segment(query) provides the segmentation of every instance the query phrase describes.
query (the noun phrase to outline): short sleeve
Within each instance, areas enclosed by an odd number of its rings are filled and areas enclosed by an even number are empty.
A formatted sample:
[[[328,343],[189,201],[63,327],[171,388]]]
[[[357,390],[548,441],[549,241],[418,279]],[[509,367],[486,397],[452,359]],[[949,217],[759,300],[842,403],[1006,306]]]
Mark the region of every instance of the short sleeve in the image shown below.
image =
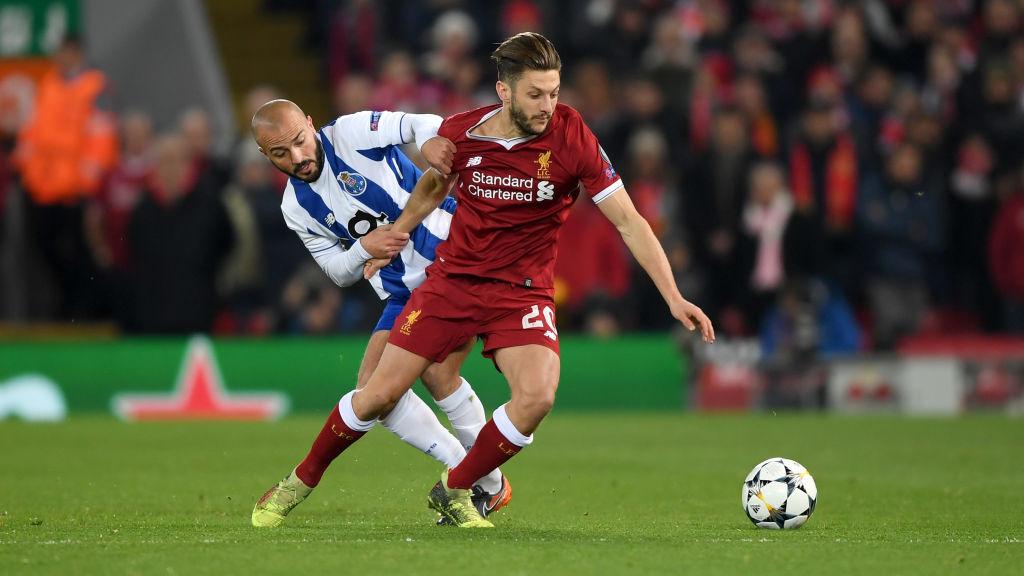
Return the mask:
[[[402,135],[402,130],[405,119],[406,113],[402,112],[378,111],[363,111],[339,117],[332,125],[324,127],[324,132],[329,134],[330,139],[336,148],[348,147],[359,150],[406,144]]]
[[[575,146],[578,160],[578,168],[577,175],[584,190],[592,199],[595,203],[599,203],[624,186],[621,180],[594,134],[579,117],[575,117],[567,135]]]
[[[437,134],[455,143],[458,130],[455,126],[456,122],[452,121],[454,117],[449,117],[444,119],[438,130]]]

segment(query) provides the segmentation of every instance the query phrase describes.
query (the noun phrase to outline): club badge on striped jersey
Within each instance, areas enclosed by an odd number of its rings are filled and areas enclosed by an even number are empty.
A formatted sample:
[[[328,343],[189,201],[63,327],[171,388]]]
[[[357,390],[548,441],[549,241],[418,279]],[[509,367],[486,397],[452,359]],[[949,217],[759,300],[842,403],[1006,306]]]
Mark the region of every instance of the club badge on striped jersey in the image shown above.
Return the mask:
[[[339,173],[337,179],[347,193],[353,196],[358,196],[367,190],[367,183],[366,178],[358,173],[344,171]]]

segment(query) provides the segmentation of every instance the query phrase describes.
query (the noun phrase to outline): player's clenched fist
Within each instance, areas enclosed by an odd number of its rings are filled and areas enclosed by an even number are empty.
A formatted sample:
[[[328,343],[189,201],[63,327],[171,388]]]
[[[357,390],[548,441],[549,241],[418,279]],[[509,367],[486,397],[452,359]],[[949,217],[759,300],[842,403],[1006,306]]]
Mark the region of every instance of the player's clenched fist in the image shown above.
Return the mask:
[[[389,224],[378,227],[360,239],[360,243],[364,249],[368,252],[375,258],[385,258],[390,259],[397,255],[404,247],[407,243],[409,239],[409,234],[405,233],[392,231],[392,225]]]
[[[446,138],[440,136],[436,136],[426,141],[421,148],[421,153],[428,164],[443,175],[448,176],[451,172],[452,164],[456,148],[454,144]]]

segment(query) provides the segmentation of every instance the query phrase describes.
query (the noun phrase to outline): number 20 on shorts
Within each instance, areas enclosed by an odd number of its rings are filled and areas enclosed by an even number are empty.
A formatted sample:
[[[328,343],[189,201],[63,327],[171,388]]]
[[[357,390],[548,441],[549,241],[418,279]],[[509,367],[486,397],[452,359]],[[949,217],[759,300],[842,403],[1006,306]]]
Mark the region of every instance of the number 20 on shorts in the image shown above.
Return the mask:
[[[544,306],[542,315],[541,309],[539,305],[533,305],[529,311],[522,317],[522,325],[523,329],[544,329],[546,324],[548,329],[544,335],[553,341],[557,341],[557,329],[555,325],[555,314],[553,309],[549,306]],[[539,317],[543,315],[543,322]]]

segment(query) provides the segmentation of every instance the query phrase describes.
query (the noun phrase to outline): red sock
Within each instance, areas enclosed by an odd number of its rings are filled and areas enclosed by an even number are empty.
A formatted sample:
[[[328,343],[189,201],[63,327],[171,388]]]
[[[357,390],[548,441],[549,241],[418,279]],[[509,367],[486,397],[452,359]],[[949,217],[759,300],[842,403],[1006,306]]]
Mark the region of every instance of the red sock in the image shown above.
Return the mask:
[[[468,489],[479,479],[504,463],[520,451],[521,447],[514,444],[501,433],[492,419],[482,428],[474,444],[465,458],[454,468],[449,471],[448,478],[448,487]]]
[[[337,404],[333,409],[307,455],[295,470],[296,476],[309,487],[315,487],[320,481],[327,468],[336,457],[365,434],[365,432],[355,431],[349,428],[342,419]]]

